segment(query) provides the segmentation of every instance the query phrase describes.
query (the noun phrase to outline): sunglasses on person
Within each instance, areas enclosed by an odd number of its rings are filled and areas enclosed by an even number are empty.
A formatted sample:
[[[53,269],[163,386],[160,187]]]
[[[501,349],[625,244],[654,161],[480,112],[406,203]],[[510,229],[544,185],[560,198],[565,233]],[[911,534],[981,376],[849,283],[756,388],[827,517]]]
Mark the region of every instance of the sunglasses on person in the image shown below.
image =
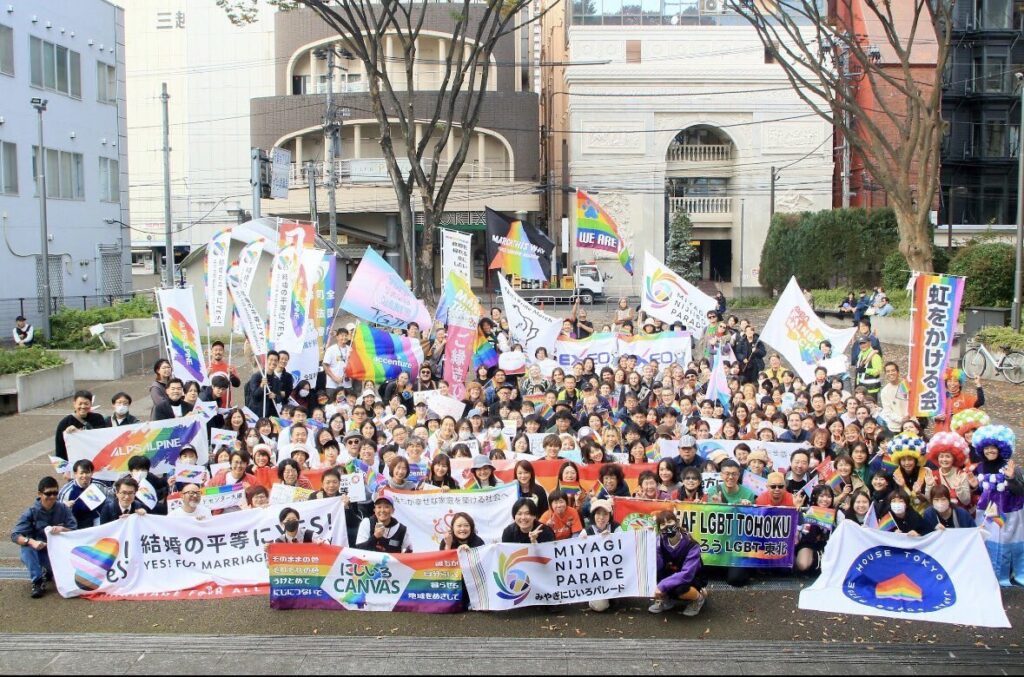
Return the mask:
[[[54,491],[46,491],[42,492],[42,495],[46,497],[57,497],[59,492],[56,490],[52,490]]]
[[[785,488],[785,485],[781,484],[770,484],[772,485],[767,485],[769,489],[778,490],[776,489],[781,489]]]

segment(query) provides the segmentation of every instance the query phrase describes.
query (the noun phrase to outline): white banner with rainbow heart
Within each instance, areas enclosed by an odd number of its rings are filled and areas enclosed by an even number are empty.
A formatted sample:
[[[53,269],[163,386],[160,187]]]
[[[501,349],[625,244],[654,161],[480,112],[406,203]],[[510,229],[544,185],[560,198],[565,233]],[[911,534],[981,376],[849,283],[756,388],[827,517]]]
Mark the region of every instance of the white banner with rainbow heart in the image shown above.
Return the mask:
[[[56,586],[62,597],[86,596],[96,599],[190,599],[267,594],[269,582],[265,546],[283,535],[278,516],[284,506],[273,506],[265,508],[245,510],[200,520],[151,515],[134,515],[103,525],[81,530],[48,535],[48,548]],[[309,534],[314,541],[347,546],[347,536],[343,503],[337,498],[292,503],[300,518],[299,541]]]

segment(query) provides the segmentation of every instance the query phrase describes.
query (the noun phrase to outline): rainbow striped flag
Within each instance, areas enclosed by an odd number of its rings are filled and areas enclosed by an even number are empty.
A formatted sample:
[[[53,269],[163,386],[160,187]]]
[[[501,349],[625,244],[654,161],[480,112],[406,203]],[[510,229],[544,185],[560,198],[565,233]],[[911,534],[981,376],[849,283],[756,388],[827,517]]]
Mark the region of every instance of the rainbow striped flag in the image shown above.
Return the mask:
[[[582,488],[579,482],[559,482],[558,487],[569,499],[570,503],[572,503],[577,495],[581,492]]]
[[[837,472],[829,479],[827,483],[829,487],[831,487],[834,492],[839,492],[843,488],[844,482],[840,474]]]
[[[481,333],[478,328],[476,338],[473,347],[472,367],[474,371],[483,366],[489,369],[498,366],[498,354],[493,345],[484,334]]]
[[[595,201],[584,190],[577,190],[576,225],[576,241],[577,247],[595,249],[617,254],[620,262],[624,268],[630,275],[634,274],[631,255],[620,234],[615,220]]]
[[[527,280],[546,280],[547,276],[541,263],[541,257],[545,255],[543,247],[529,239],[526,229],[522,221],[517,219],[510,222],[501,215],[488,208],[486,211],[488,223],[488,251],[496,250],[487,270],[499,270],[504,274],[511,274]],[[509,223],[506,235],[500,235],[505,223]]]
[[[423,361],[423,352],[419,341],[373,328],[366,324],[360,323],[353,334],[351,344],[351,351],[345,372],[347,377],[358,380],[372,380],[376,382],[382,382],[394,379],[403,372],[415,375]]]
[[[802,513],[801,520],[802,524],[811,524],[830,530],[835,527],[836,519],[836,511],[833,509],[829,509],[816,506],[812,506]]]
[[[880,530],[888,532],[893,532],[897,530],[897,527],[894,519],[890,513],[886,513],[884,517],[878,520],[877,527]]]
[[[206,377],[206,369],[198,323],[196,319],[194,300],[191,288],[185,289],[165,289],[157,290],[157,299],[168,345],[168,353],[171,359],[173,375],[187,382],[191,380],[204,384]]]
[[[883,454],[881,461],[882,468],[890,474],[892,474],[898,467],[898,463],[892,460],[891,456],[887,453]]]
[[[535,411],[538,416],[545,419],[550,418],[553,414],[554,410],[552,406],[545,403],[543,403],[536,407]]]

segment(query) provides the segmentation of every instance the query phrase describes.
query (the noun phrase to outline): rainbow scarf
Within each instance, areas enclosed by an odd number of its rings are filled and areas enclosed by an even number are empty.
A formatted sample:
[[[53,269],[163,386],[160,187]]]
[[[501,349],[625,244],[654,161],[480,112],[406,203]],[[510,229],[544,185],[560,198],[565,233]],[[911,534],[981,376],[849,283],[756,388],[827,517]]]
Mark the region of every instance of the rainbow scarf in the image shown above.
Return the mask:
[[[634,274],[631,255],[620,234],[616,222],[606,211],[583,190],[578,190],[576,211],[577,232],[576,243],[578,248],[590,248],[617,254],[620,262],[624,268],[630,275]]]
[[[498,354],[493,345],[483,333],[478,330],[473,346],[472,367],[475,372],[479,367],[483,366],[489,369],[498,366]]]
[[[878,521],[877,528],[882,531],[891,532],[896,531],[897,527],[894,519],[890,513],[886,513],[884,517]]]
[[[415,375],[423,361],[423,353],[419,341],[372,328],[368,325],[360,323],[353,334],[351,351],[345,373],[350,378],[358,380],[372,380],[376,382],[382,382],[394,379],[403,372]]]

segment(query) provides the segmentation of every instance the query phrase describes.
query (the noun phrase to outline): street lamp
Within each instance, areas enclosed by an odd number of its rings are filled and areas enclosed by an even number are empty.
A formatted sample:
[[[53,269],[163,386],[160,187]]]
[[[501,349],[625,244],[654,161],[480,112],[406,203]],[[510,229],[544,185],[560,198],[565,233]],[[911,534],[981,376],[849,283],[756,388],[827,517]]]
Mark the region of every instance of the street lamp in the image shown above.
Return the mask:
[[[44,300],[43,307],[43,325],[44,337],[48,341],[51,335],[50,308],[50,272],[48,244],[47,204],[45,163],[46,157],[43,128],[43,115],[47,107],[47,100],[40,98],[31,98],[30,103],[38,111],[38,154],[36,163],[37,175],[37,190],[40,201],[40,229],[42,268],[43,272],[41,289]]]
[[[1024,134],[1020,133],[1024,130],[1024,73],[1019,72],[1015,74],[1020,94],[1020,108],[1021,124],[1018,130],[1018,181],[1015,260],[1014,294],[1012,308],[1012,325],[1015,331],[1021,331],[1021,316],[1022,274],[1024,274]]]

